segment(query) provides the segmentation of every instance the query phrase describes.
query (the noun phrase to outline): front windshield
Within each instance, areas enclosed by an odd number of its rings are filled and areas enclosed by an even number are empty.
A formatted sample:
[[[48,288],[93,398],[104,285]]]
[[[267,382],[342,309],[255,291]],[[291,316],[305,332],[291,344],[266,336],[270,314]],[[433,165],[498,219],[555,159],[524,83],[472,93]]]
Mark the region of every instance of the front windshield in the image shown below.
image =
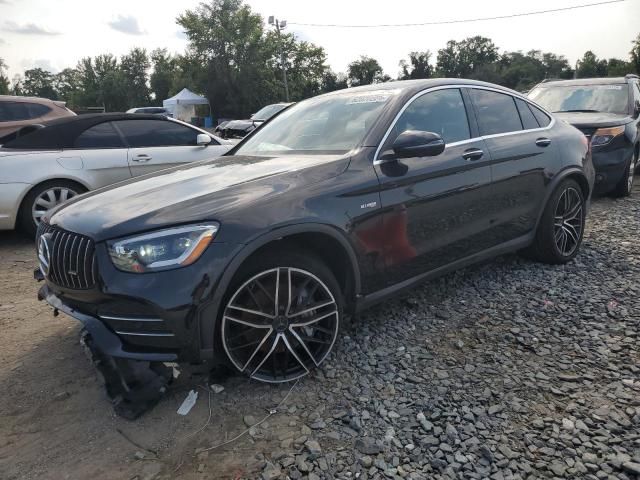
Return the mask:
[[[273,116],[281,110],[286,107],[286,105],[278,104],[273,104],[264,107],[250,117],[255,120],[266,120]]]
[[[528,97],[554,113],[560,112],[583,111],[603,112],[619,114],[626,114],[628,109],[628,93],[626,84],[607,84],[603,85],[543,86],[535,88],[529,93]]]
[[[377,90],[379,91],[347,92],[317,97],[296,104],[275,118],[252,136],[239,149],[235,154],[242,155],[265,155],[301,153],[306,154],[316,154],[345,153],[356,147],[362,140],[386,103],[397,91],[389,90]]]

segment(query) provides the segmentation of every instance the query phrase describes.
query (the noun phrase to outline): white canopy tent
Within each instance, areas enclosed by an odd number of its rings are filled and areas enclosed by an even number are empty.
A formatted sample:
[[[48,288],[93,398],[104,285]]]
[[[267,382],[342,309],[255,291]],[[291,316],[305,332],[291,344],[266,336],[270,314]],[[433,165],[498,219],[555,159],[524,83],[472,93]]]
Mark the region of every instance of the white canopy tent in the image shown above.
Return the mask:
[[[191,121],[191,118],[196,116],[195,113],[195,105],[209,105],[208,99],[192,92],[186,88],[184,88],[174,96],[163,101],[163,107],[166,108],[173,113],[174,118],[187,122]]]

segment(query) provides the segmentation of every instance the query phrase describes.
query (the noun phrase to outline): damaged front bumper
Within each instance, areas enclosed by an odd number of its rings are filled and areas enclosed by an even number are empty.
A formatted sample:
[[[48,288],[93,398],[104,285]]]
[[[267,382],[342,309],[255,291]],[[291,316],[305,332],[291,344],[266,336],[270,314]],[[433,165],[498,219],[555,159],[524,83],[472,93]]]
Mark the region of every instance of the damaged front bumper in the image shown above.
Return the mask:
[[[84,326],[81,336],[81,342],[89,358],[96,369],[116,413],[123,418],[134,420],[157,404],[164,395],[173,378],[172,369],[165,365],[164,362],[173,362],[177,356],[172,353],[144,353],[127,351],[117,335],[108,329],[99,319],[80,312],[63,303],[55,294],[50,291],[47,285],[43,285],[38,292],[38,300],[44,300],[54,308],[54,315],[60,311],[80,321]]]
[[[96,347],[101,350],[104,354],[119,358],[155,362],[173,362],[177,360],[177,354],[169,352],[151,352],[133,351],[127,350],[118,336],[113,332],[99,319],[76,310],[62,302],[60,298],[53,293],[45,283],[40,289],[38,293],[38,299],[46,301],[50,305],[56,310],[60,311],[81,322],[91,336]]]

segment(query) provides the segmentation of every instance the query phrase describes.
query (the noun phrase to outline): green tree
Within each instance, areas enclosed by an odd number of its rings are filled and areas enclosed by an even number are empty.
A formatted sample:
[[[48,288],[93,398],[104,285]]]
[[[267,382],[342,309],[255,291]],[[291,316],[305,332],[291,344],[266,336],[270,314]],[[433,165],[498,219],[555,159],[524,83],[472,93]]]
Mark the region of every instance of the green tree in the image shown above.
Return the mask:
[[[284,99],[284,89],[280,83],[282,78],[282,67],[278,42],[281,42],[286,64],[289,90],[291,100],[296,101],[316,95],[322,91],[324,75],[329,71],[326,61],[326,54],[323,48],[306,41],[298,41],[293,34],[281,34],[279,39],[276,32],[270,31],[265,36],[265,53],[268,59],[267,64],[274,77],[268,81],[273,85],[273,101],[280,101]]]
[[[212,0],[208,3],[202,3],[193,10],[188,10],[177,18],[177,22],[184,30],[189,42],[187,62],[182,63],[184,68],[182,78],[188,78],[196,82],[191,88],[204,92],[209,99],[216,116],[248,115],[262,106],[265,98],[269,98],[269,76],[274,77],[265,70],[266,57],[262,16],[255,13],[240,0]],[[193,68],[193,60],[203,68],[204,72],[198,72]]]
[[[362,55],[359,59],[352,62],[348,65],[348,82],[350,86],[355,86],[366,85],[384,81],[389,77],[385,77],[382,68],[376,59]]]
[[[585,78],[602,77],[607,76],[607,61],[603,59],[601,60],[590,50],[584,54],[582,59],[578,61],[577,78]]]
[[[9,79],[6,74],[7,66],[4,60],[0,56],[0,95],[5,95],[9,94],[10,88]]]
[[[624,76],[629,73],[633,71],[632,63],[616,58],[610,58],[607,62],[607,75],[610,77],[615,77]]]
[[[445,48],[438,50],[438,54],[436,68],[439,76],[448,77],[486,79],[482,77],[493,76],[496,68],[487,68],[492,64],[496,63],[499,58],[498,47],[488,38],[480,36],[474,36],[458,42],[450,40]]]
[[[633,46],[631,51],[629,52],[631,61],[631,65],[635,72],[635,73],[640,75],[640,35],[639,33],[635,40],[632,42]]]
[[[126,97],[129,108],[142,106],[146,106],[150,104],[150,92],[148,84],[149,79],[148,72],[151,65],[149,58],[145,49],[137,48],[133,48],[128,54],[121,57],[120,62],[119,69],[122,75],[121,78],[126,83]],[[111,78],[115,81],[115,76]]]
[[[86,107],[99,106],[100,89],[98,80],[94,65],[93,59],[89,57],[83,57],[78,63],[76,68],[79,91],[75,106]]]
[[[569,64],[568,60],[563,56],[548,52],[542,54],[542,63],[544,67],[544,78],[571,79],[573,76],[574,71]]]
[[[422,79],[434,77],[434,68],[430,63],[432,55],[431,51],[427,50],[422,52],[416,51],[409,53],[409,63],[404,59],[399,62],[401,70],[398,80],[415,79]]]
[[[66,68],[54,76],[54,87],[57,93],[59,99],[66,101],[68,105],[75,107],[79,105],[81,93],[80,86],[80,76],[78,70],[71,68]]]
[[[153,72],[150,76],[150,83],[151,91],[154,97],[154,104],[161,105],[163,100],[169,98],[174,91],[172,87],[177,70],[177,63],[175,58],[170,55],[166,49],[157,49],[151,52],[151,62],[153,66]]]
[[[348,88],[348,83],[347,76],[343,73],[339,73],[337,74],[330,70],[327,70],[323,76],[322,83],[321,91],[324,93]]]
[[[25,95],[57,100],[57,94],[54,87],[54,77],[52,73],[40,68],[35,68],[24,71],[24,76],[23,91]]]
[[[23,88],[23,77],[19,74],[15,74],[11,82],[12,87],[11,88],[10,93],[13,95],[18,95],[16,96],[24,95]]]

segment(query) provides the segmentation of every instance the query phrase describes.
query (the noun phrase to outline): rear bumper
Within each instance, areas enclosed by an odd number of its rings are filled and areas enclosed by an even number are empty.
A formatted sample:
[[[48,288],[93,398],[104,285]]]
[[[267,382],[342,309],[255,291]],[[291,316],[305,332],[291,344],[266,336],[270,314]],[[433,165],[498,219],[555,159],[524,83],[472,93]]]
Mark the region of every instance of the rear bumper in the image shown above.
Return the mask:
[[[38,298],[45,301],[54,308],[81,322],[85,328],[90,334],[96,347],[102,352],[107,355],[118,358],[124,358],[134,360],[171,362],[177,360],[177,355],[174,353],[160,353],[133,351],[127,350],[118,335],[105,326],[100,319],[81,312],[63,303],[59,297],[52,293],[47,285],[43,285],[38,292]]]

